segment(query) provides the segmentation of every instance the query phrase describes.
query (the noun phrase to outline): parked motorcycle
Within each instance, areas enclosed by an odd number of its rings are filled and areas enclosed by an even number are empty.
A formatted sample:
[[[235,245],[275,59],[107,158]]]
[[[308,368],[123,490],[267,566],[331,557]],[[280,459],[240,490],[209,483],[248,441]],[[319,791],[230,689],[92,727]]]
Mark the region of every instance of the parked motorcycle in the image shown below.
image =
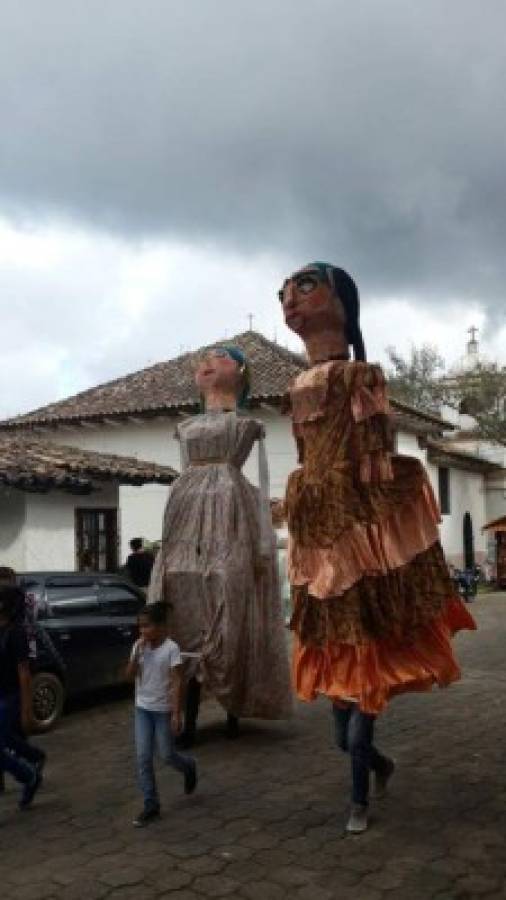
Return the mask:
[[[459,593],[463,600],[468,603],[472,601],[477,596],[477,589],[480,578],[480,570],[476,567],[473,569],[462,569],[464,570],[455,569],[453,575],[454,580]]]

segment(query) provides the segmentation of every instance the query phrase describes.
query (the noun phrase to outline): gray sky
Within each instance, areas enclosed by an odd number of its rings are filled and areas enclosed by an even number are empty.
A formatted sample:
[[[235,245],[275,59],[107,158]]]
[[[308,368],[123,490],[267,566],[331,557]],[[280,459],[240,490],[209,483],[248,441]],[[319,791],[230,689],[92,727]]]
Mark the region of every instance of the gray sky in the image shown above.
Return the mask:
[[[311,259],[327,259],[352,271],[362,291],[363,330],[371,358],[383,359],[386,344],[436,343],[451,363],[462,353],[470,323],[481,327],[482,345],[489,357],[506,360],[505,147],[506,6],[502,0],[354,0],[106,0],[3,0],[0,12],[0,315],[7,341],[0,378],[0,416],[22,411],[246,327],[250,311],[259,331],[298,346],[283,326],[275,295],[283,275]]]

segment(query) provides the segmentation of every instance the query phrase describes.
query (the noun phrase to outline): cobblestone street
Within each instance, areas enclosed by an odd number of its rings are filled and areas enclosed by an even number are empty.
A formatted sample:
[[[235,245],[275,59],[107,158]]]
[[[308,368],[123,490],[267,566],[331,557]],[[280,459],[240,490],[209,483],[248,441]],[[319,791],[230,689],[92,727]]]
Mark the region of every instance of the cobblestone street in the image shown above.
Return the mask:
[[[134,777],[131,700],[122,698],[71,712],[56,731],[38,741],[49,753],[46,781],[30,812],[17,812],[17,789],[10,780],[0,800],[0,879],[2,900],[99,900],[103,898],[192,900],[235,896],[247,900],[331,900],[461,900],[506,897],[506,755],[506,594],[483,595],[472,607],[481,630],[460,636],[457,643],[464,672],[464,681],[448,690],[397,699],[377,725],[377,744],[398,761],[388,798],[371,804],[371,829],[361,837],[344,837],[349,785],[348,763],[334,748],[327,702],[298,707],[294,720],[288,724],[245,723],[243,736],[236,743],[225,740],[221,711],[209,704],[202,715],[202,739],[195,751],[200,766],[200,785],[194,797],[184,797],[179,775],[169,770],[158,771],[164,812],[161,820],[142,830],[133,829],[130,821],[141,805]]]

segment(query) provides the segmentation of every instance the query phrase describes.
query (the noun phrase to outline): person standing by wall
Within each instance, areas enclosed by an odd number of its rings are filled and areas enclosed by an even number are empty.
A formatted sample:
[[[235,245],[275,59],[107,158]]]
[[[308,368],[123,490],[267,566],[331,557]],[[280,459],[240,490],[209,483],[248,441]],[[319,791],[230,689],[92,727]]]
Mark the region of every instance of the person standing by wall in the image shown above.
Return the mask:
[[[133,538],[130,542],[130,546],[131,552],[128,557],[126,563],[126,567],[127,573],[130,579],[135,585],[144,589],[148,588],[154,561],[154,555],[148,550],[144,549],[142,538]]]

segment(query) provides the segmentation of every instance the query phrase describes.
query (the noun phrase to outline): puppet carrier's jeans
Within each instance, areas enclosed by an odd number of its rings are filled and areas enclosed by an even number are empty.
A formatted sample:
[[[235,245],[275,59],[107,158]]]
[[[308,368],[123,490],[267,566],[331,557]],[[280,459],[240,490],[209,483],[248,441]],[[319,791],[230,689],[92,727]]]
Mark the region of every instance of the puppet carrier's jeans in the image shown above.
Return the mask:
[[[333,703],[333,713],[335,726],[336,742],[340,749],[349,754],[351,761],[352,785],[352,803],[368,805],[370,773],[371,770],[380,774],[388,773],[390,765],[390,760],[379,752],[373,743],[375,716],[370,714],[363,713],[355,702],[341,708]]]

